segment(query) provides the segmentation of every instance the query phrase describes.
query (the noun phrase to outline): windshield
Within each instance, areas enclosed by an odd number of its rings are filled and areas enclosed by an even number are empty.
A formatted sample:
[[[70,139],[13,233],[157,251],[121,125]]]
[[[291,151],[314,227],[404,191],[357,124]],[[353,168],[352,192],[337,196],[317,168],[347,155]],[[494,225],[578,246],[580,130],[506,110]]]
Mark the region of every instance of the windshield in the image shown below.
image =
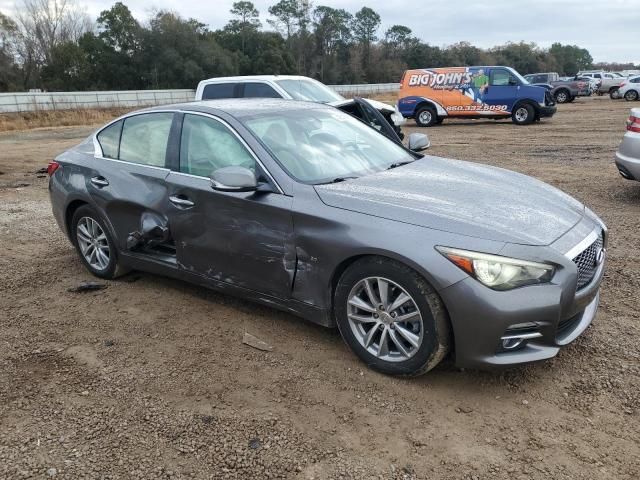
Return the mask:
[[[286,91],[293,99],[307,101],[322,103],[326,103],[344,100],[343,97],[322,83],[311,80],[299,79],[282,79],[275,82]]]
[[[399,164],[416,160],[410,153],[375,130],[350,115],[333,108],[310,109],[306,108],[297,110],[263,113],[246,118],[243,122],[249,130],[265,144],[284,169],[294,178],[302,183],[317,184],[344,180],[378,172]]]
[[[508,70],[522,83],[520,84],[526,85],[530,83],[530,82],[525,79],[525,77],[524,77],[514,69],[512,68],[508,68]]]

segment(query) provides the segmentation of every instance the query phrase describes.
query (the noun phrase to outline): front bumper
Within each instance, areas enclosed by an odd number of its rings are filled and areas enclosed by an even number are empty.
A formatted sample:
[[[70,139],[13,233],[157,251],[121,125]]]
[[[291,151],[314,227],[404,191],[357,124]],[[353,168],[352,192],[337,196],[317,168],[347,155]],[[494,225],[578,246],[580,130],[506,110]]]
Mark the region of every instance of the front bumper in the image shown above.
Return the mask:
[[[551,106],[539,106],[538,109],[538,113],[541,118],[547,117],[551,117],[556,113],[557,109],[558,108],[555,105]]]
[[[455,364],[461,367],[480,368],[506,366],[539,361],[554,357],[562,347],[570,343],[585,331],[595,317],[599,300],[599,289],[604,273],[605,263],[603,260],[589,284],[576,292],[577,270],[569,265],[558,270],[552,282],[548,284],[524,287],[508,291],[494,291],[469,277],[441,291],[440,294],[448,310],[453,328],[455,344]],[[510,336],[522,336],[526,338],[516,349],[508,350],[503,349],[503,339]]]

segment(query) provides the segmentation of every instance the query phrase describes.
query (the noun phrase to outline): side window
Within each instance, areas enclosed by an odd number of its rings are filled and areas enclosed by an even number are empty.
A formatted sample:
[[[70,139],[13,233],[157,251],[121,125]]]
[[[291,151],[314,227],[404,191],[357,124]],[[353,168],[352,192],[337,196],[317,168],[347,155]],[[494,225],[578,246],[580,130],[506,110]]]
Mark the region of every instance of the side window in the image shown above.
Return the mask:
[[[120,139],[123,122],[121,119],[120,121],[116,122],[104,129],[97,135],[97,139],[102,149],[103,155],[104,158],[118,159]]]
[[[267,84],[263,83],[244,83],[244,97],[259,98],[282,98],[272,87]]]
[[[182,131],[180,151],[180,172],[205,177],[209,177],[214,170],[228,166],[241,165],[255,170],[255,161],[253,157],[239,139],[221,122],[203,116],[187,114],[184,118]]]
[[[601,74],[597,73],[598,74],[594,74],[593,77],[599,79],[603,78],[602,77]]]
[[[490,85],[495,86],[508,86],[511,75],[508,71],[500,69],[492,69],[490,76]]]
[[[119,157],[121,160],[139,164],[164,167],[168,140],[173,117],[173,113],[151,113],[133,116],[125,119],[121,137]]]
[[[640,77],[638,77],[629,81],[632,83],[640,83]]]
[[[202,97],[203,100],[214,99],[220,99],[233,98],[234,96],[235,83],[218,83],[214,84],[209,84],[204,87]]]

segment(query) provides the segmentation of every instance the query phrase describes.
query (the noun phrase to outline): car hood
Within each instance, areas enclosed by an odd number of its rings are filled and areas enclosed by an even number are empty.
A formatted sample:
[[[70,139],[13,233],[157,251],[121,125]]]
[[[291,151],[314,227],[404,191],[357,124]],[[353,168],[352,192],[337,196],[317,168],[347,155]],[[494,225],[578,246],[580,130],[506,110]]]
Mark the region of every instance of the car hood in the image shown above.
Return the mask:
[[[565,233],[580,221],[584,213],[584,205],[557,189],[533,178],[507,170],[473,163],[430,156],[426,156],[410,164],[368,176],[333,184],[315,186],[322,201],[329,206],[458,234],[499,241],[531,245],[548,245]]]

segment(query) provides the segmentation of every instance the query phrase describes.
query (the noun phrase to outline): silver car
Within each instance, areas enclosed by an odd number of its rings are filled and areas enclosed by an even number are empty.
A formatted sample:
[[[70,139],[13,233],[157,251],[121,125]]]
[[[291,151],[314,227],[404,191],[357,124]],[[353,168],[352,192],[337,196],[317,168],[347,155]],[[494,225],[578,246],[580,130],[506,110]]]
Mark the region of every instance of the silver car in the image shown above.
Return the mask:
[[[621,175],[626,179],[640,181],[640,108],[635,108],[631,110],[630,118],[627,121],[626,132],[620,145],[615,155],[615,159],[616,165]]]
[[[338,327],[346,343],[367,365],[385,373],[412,375],[427,372],[452,351],[457,365],[469,367],[518,364],[550,358],[587,328],[596,314],[608,233],[601,220],[581,203],[541,181],[500,168],[419,154],[400,146],[348,114],[322,104],[276,99],[231,99],[160,107],[131,113],[107,125],[51,162],[49,187],[54,216],[75,247],[84,266],[97,277],[114,278],[130,269],[149,271],[192,282],[287,311],[328,327]]]

